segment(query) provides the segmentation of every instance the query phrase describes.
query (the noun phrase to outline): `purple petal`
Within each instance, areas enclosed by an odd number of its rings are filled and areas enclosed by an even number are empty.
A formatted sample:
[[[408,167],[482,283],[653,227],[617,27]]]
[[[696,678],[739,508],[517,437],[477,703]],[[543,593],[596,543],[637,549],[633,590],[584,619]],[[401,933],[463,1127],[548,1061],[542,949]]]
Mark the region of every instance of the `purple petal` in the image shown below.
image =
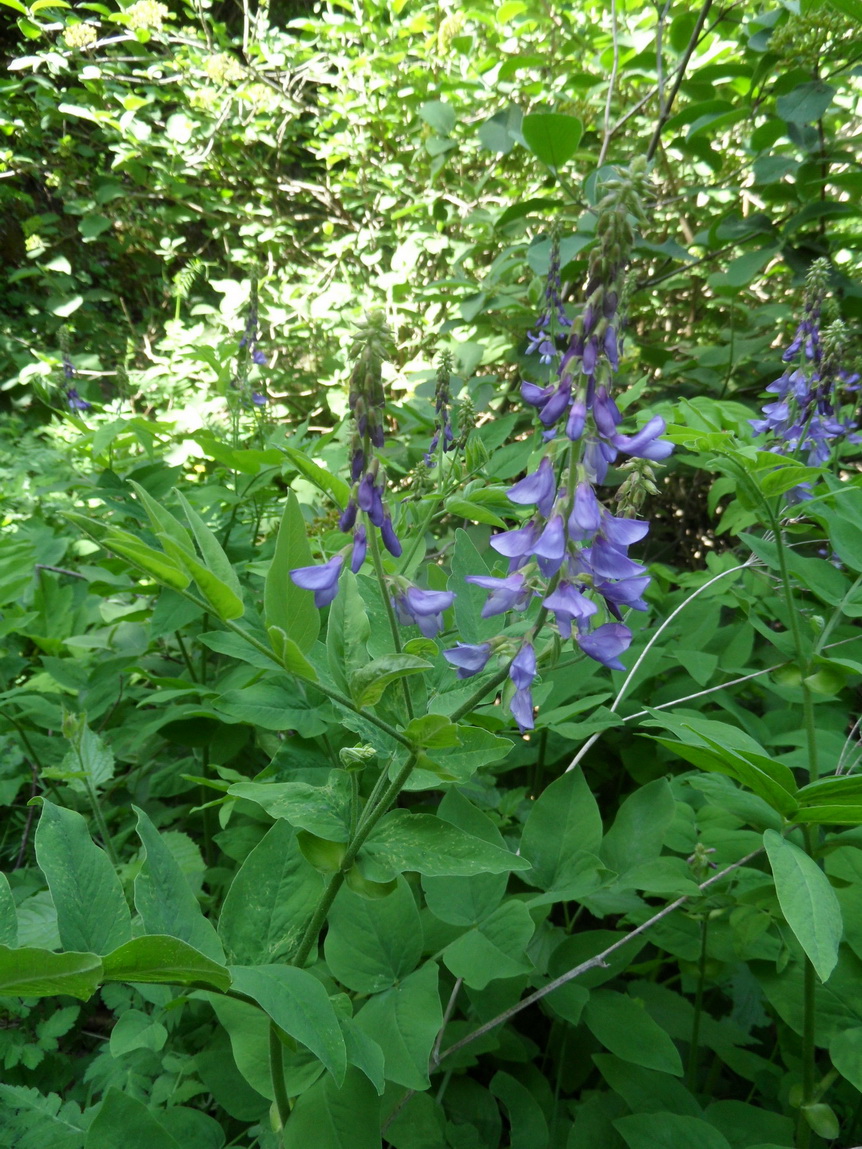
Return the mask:
[[[586,634],[579,634],[576,640],[585,654],[611,669],[624,670],[625,668],[617,656],[630,646],[632,635],[628,628],[621,623],[607,623]]]
[[[405,593],[403,597],[411,614],[417,617],[436,615],[451,607],[456,597],[454,592],[425,590],[414,586],[409,588]]]
[[[355,523],[357,515],[357,504],[351,498],[339,519],[339,528],[342,532],[347,533],[351,531]]]
[[[614,516],[605,511],[601,523],[601,534],[616,547],[625,548],[643,539],[648,533],[650,524],[646,521]]]
[[[586,408],[583,402],[577,401],[572,404],[566,426],[566,434],[570,440],[575,441],[579,440],[584,430],[586,414]]]
[[[356,574],[362,566],[365,560],[367,549],[367,541],[366,530],[363,525],[358,525],[354,533],[353,546],[350,565],[352,573]]]
[[[385,514],[383,523],[380,528],[382,540],[386,548],[393,557],[398,558],[402,553],[402,547],[400,542],[396,535],[389,515]]]
[[[597,391],[593,405],[593,413],[597,427],[601,435],[611,440],[616,433],[616,428],[622,420],[622,416],[613,400],[610,396],[605,386],[600,386]]]
[[[509,676],[519,691],[529,689],[537,673],[536,658],[533,646],[529,643],[525,643],[520,648],[509,669]]]
[[[611,578],[618,579],[644,575],[645,571],[644,566],[630,559],[624,552],[615,547],[605,538],[598,536],[589,550],[589,554],[585,556],[593,572],[603,578]]]
[[[528,554],[532,554],[537,535],[536,524],[531,521],[524,527],[499,534],[491,537],[490,542],[491,547],[504,556],[510,558],[518,558]]]
[[[313,591],[315,606],[319,609],[331,603],[337,595],[338,585],[338,580],[344,560],[343,555],[337,555],[323,565],[298,568],[289,572],[293,582],[300,588]]]
[[[664,419],[660,416],[655,416],[638,432],[633,436],[627,436],[619,434],[614,435],[612,441],[617,448],[633,456],[658,461],[665,459],[673,452],[673,444],[658,437],[664,432],[666,425]]]
[[[514,485],[507,493],[511,501],[520,505],[537,505],[543,515],[548,515],[552,506],[556,491],[556,485],[553,468],[548,457],[544,455],[537,470]]]
[[[457,676],[462,679],[470,677],[482,671],[485,667],[490,656],[491,650],[490,642],[476,645],[459,643],[454,648],[443,652],[443,656],[453,666],[458,668]]]
[[[518,689],[509,703],[510,711],[515,719],[521,733],[534,728],[533,704],[530,689]]]
[[[597,533],[602,523],[602,508],[591,484],[582,481],[576,488],[572,510],[568,520],[568,530],[569,538],[573,541],[580,541]]]
[[[467,576],[465,581],[491,591],[481,613],[484,618],[506,612],[511,609],[523,610],[532,598],[532,590],[525,588],[523,575],[516,573],[504,578],[498,578],[490,576]]]

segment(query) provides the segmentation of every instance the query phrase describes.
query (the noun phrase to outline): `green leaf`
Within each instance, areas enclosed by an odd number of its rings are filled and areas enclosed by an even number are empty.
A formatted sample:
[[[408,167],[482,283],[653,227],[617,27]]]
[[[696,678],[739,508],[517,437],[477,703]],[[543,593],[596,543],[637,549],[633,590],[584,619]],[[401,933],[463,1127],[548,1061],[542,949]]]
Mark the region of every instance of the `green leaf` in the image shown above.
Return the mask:
[[[106,954],[131,938],[131,916],[120,881],[108,856],[91,840],[85,819],[78,813],[61,808],[44,798],[35,840],[37,861],[46,878],[56,910],[61,942],[65,950]]]
[[[429,910],[441,921],[455,925],[472,926],[489,916],[499,905],[505,893],[508,882],[507,873],[497,874],[479,874],[466,877],[423,877],[422,884]],[[450,789],[438,806],[438,818],[487,843],[502,849],[505,843],[499,831],[489,817],[478,809],[455,789]]]
[[[161,533],[173,538],[191,557],[195,554],[193,542],[189,532],[174,515],[169,512],[140,485],[133,480],[129,480],[129,484],[135,491],[146,512],[155,533]]]
[[[232,882],[220,914],[218,932],[232,960],[239,964],[270,964],[287,955],[298,942],[322,892],[321,878],[299,850],[294,831],[286,820],[279,819],[246,858]]]
[[[272,649],[281,663],[288,672],[313,682],[319,681],[317,671],[305,657],[297,644],[291,639],[287,637],[285,633],[280,627],[269,626],[267,632]]]
[[[419,109],[419,115],[428,125],[443,136],[448,136],[454,129],[456,122],[456,114],[451,105],[441,100],[430,100],[422,104]]]
[[[313,483],[323,492],[330,495],[342,510],[346,507],[350,497],[350,486],[335,473],[316,464],[301,450],[287,446],[282,449],[298,471]],[[289,492],[288,499],[295,498],[294,492]],[[293,566],[308,565],[308,563],[294,563]]]
[[[242,589],[233,565],[215,535],[206,525],[179,490],[176,494],[189,523],[206,566],[220,581],[229,587],[241,602],[242,596]]]
[[[332,841],[346,842],[350,835],[350,809],[352,798],[352,785],[348,774],[342,770],[331,770],[325,786],[315,786],[303,782],[271,783],[243,782],[232,785],[228,792],[231,796],[245,799],[260,805],[272,818],[284,818],[292,825]]]
[[[412,655],[402,653],[386,655],[367,664],[349,676],[349,685],[352,698],[356,705],[361,708],[376,704],[381,698],[388,685],[397,680],[429,670],[433,666],[430,662]]]
[[[660,1113],[641,1113],[617,1119],[612,1123],[623,1138],[629,1149],[728,1149],[732,1149],[730,1143],[720,1132],[707,1122],[697,1117],[664,1112]]]
[[[85,1137],[85,1149],[116,1149],[119,1145],[126,1149],[184,1149],[161,1124],[156,1117],[138,1098],[110,1087]]]
[[[447,513],[453,516],[475,522],[495,526],[502,529],[506,528],[505,521],[488,508],[482,504],[460,496],[452,496],[446,499],[445,506]]]
[[[650,1015],[639,1000],[610,990],[597,990],[592,993],[584,1011],[584,1020],[596,1039],[609,1051],[624,1061],[677,1076],[682,1076],[683,1068],[679,1053],[668,1034]]]
[[[98,955],[91,953],[54,953],[49,950],[33,948],[12,949],[0,945],[0,996],[43,997],[59,995],[68,995],[87,1001],[97,989],[102,979],[102,962]]]
[[[546,1149],[549,1142],[549,1129],[543,1110],[531,1091],[523,1084],[510,1074],[498,1070],[491,1081],[489,1087],[491,1094],[500,1099],[506,1107],[510,1124],[509,1149]]]
[[[197,899],[181,869],[153,824],[143,811],[133,806],[137,819],[137,831],[144,848],[145,858],[134,884],[135,904],[148,934],[168,935],[186,943],[218,963],[223,962],[224,954],[216,932],[211,923],[204,917]]]
[[[502,761],[512,748],[512,740],[497,736],[482,728],[459,724],[455,728],[459,744],[442,750],[431,747],[422,763],[426,767],[433,763],[435,776],[441,781],[467,782],[477,770],[486,765]],[[413,788],[408,780],[407,789]]]
[[[403,733],[414,745],[429,748],[440,748],[449,749],[459,745],[458,727],[445,716],[436,714],[429,714],[412,719],[404,729]]]
[[[267,628],[277,627],[306,654],[314,644],[320,629],[320,615],[314,604],[313,592],[298,588],[289,577],[290,570],[312,565],[313,559],[307,538],[306,527],[295,493],[289,491],[277,537],[275,551],[266,579],[264,594],[265,622]]]
[[[15,948],[18,943],[18,925],[17,912],[8,879],[4,873],[0,872],[0,945]]]
[[[472,988],[482,990],[493,980],[513,977],[532,971],[533,965],[524,955],[536,928],[527,905],[523,902],[511,900],[501,905],[484,920],[451,943],[443,952],[443,959],[448,969]]]
[[[329,669],[339,690],[347,693],[349,678],[368,662],[367,645],[371,629],[364,603],[358,589],[356,576],[349,570],[341,574],[339,593],[331,605],[328,619],[326,643]]]
[[[172,537],[158,532],[157,537],[171,557],[192,576],[203,596],[220,619],[229,621],[241,617],[245,610],[242,598],[234,591],[233,587],[214,574],[211,570],[185,551]]]
[[[168,935],[148,934],[131,940],[104,957],[104,981],[183,985],[202,985],[226,992],[230,985],[230,977],[225,966],[211,959],[187,943]]]
[[[117,1058],[138,1049],[148,1049],[157,1053],[164,1047],[168,1034],[165,1027],[154,1020],[153,1016],[134,1009],[129,1009],[120,1015],[111,1031],[109,1045],[112,1057]]]
[[[660,853],[666,833],[675,815],[675,803],[667,780],[662,778],[649,783],[636,790],[623,801],[612,826],[601,844],[600,857],[610,869],[622,876],[631,868],[657,858]]]
[[[271,679],[238,689],[228,691],[217,700],[217,711],[237,721],[275,731],[295,730],[301,737],[311,738],[321,734],[328,728],[326,712],[319,702],[309,703],[297,692],[292,682],[284,677],[280,680]]]
[[[380,1103],[373,1086],[358,1069],[350,1068],[340,1089],[330,1077],[322,1078],[298,1098],[283,1134],[283,1149],[359,1149],[380,1149]]]
[[[176,590],[183,590],[189,586],[191,578],[165,554],[148,546],[128,532],[120,532],[112,529],[100,540],[103,546],[127,561],[134,567],[155,578],[157,582]]]
[[[790,92],[776,99],[776,108],[779,115],[785,120],[795,124],[805,124],[812,123],[820,119],[830,106],[836,92],[835,88],[821,80],[816,80],[799,85]]]
[[[833,1037],[829,1047],[830,1058],[835,1069],[860,1092],[862,1092],[862,1027],[856,1027],[847,1029]]]
[[[321,982],[308,971],[285,965],[230,966],[234,992],[253,998],[281,1029],[310,1050],[320,1059],[339,1084],[344,1080],[346,1068],[346,1053],[344,1041],[333,1006]]]
[[[42,771],[42,776],[63,781],[74,791],[81,794],[89,794],[92,790],[97,790],[113,777],[115,764],[112,751],[105,743],[86,723],[76,734],[76,747],[71,748],[64,757],[59,767],[49,767]]]
[[[481,611],[487,598],[487,592],[474,584],[465,582],[467,575],[489,575],[491,570],[465,530],[458,528],[455,533],[455,544],[452,562],[452,571],[447,584],[449,590],[455,592],[454,613],[459,634],[464,642],[474,644],[482,642],[496,635],[499,630],[498,618],[482,619]]]
[[[0,0],[0,3],[26,16],[28,11],[27,7],[18,0]]]
[[[376,881],[386,881],[403,871],[414,871],[431,876],[466,875],[527,870],[530,863],[505,849],[489,844],[429,814],[416,814],[406,810],[395,810],[384,816],[372,832],[359,856],[364,863],[360,867],[365,875]]]
[[[423,1090],[429,1088],[428,1065],[433,1043],[442,1024],[442,1013],[438,989],[438,968],[434,962],[428,962],[391,988],[369,999],[356,1016],[356,1025],[380,1046],[384,1053],[386,1078],[408,1088]]]
[[[405,879],[399,875],[394,891],[384,898],[371,901],[345,888],[340,891],[330,912],[324,950],[327,963],[333,975],[347,988],[361,994],[373,994],[387,989],[412,971],[421,959],[423,944],[423,931],[415,899]]]
[[[581,856],[597,853],[602,839],[602,820],[595,800],[580,768],[564,774],[545,789],[536,802],[532,804],[523,832],[520,853],[533,866],[524,880],[544,890],[564,890],[573,880],[576,886],[584,880],[580,866]]]
[[[838,960],[838,950],[843,932],[841,909],[834,890],[824,872],[805,852],[773,830],[765,830],[763,840],[773,873],[778,901],[785,919],[823,982],[827,981]]]
[[[559,169],[576,153],[583,131],[582,122],[573,116],[556,113],[533,113],[524,116],[522,123],[522,134],[530,150],[540,161],[553,168]]]

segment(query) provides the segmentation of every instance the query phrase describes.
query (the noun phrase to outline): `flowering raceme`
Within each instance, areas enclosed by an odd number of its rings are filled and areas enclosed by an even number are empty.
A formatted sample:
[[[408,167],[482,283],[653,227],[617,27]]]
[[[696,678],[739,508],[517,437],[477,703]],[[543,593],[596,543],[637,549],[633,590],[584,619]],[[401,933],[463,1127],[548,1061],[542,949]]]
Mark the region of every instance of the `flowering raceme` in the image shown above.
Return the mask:
[[[806,279],[804,313],[790,344],[783,354],[785,368],[780,377],[765,389],[777,398],[762,408],[762,418],[749,420],[756,434],[773,436],[768,449],[778,454],[803,456],[808,465],[819,466],[828,462],[835,445],[844,440],[858,444],[861,440],[851,416],[855,403],[848,403],[846,395],[858,391],[860,376],[842,369],[847,341],[843,323],[839,319],[823,329],[822,312],[828,289],[829,262],[820,258],[811,264]],[[810,484],[801,484],[790,493],[794,502],[810,498]]]
[[[510,488],[507,495],[515,506],[531,508],[527,522],[491,537],[490,546],[509,561],[508,577],[470,576],[466,580],[491,592],[482,611],[483,617],[526,610],[534,596],[540,597],[542,609],[510,665],[509,677],[515,688],[509,707],[522,732],[533,727],[532,683],[537,671],[534,638],[549,615],[563,640],[573,639],[586,656],[614,670],[624,669],[620,657],[633,638],[622,618],[622,609],[646,610],[643,595],[650,580],[644,566],[628,556],[628,549],[647,535],[649,523],[608,511],[595,491],[621,455],[637,461],[637,473],[624,483],[623,511],[635,509],[651,482],[648,464],[668,458],[673,446],[662,438],[666,423],[658,415],[631,435],[620,430],[623,418],[611,394],[611,381],[619,367],[622,344],[620,307],[627,261],[634,237],[629,216],[641,217],[642,174],[635,168],[628,178],[609,183],[598,209],[597,233],[601,239],[590,260],[586,302],[581,315],[570,324],[567,348],[559,358],[553,383],[543,387],[525,381],[521,396],[537,411],[546,448],[537,468]],[[553,240],[544,314],[529,341],[529,351],[538,351],[543,362],[552,363],[557,352],[548,334],[559,299],[559,254]],[[493,650],[505,648],[499,638],[481,648],[458,646],[444,654],[462,678],[481,671]],[[565,438],[556,441],[558,427],[564,428]]]

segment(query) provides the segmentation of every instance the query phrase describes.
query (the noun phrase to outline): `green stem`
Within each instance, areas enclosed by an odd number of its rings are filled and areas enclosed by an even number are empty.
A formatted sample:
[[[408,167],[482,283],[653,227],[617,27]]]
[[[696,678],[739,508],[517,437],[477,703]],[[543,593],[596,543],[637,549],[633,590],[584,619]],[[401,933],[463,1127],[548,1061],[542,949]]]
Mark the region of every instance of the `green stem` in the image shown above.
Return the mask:
[[[192,681],[198,683],[198,677],[190,657],[188,650],[180,632],[176,630],[175,634],[183,659]]]
[[[402,651],[399,627],[390,595],[387,589],[385,572],[384,572],[377,534],[366,513],[366,529],[369,542],[369,548],[382,600],[386,611],[391,633],[394,649],[399,655]],[[407,716],[412,721],[414,713],[409,685],[406,678],[402,678],[401,682]]]
[[[117,855],[104,818],[100,806],[98,797],[93,787],[85,768],[79,750],[78,755],[90,804],[95,818],[104,847],[115,869],[119,867],[119,859]]]
[[[290,1116],[290,1106],[284,1082],[283,1057],[282,1044],[276,1024],[270,1019],[269,1032],[269,1053],[270,1071],[274,1097],[282,1129]]]

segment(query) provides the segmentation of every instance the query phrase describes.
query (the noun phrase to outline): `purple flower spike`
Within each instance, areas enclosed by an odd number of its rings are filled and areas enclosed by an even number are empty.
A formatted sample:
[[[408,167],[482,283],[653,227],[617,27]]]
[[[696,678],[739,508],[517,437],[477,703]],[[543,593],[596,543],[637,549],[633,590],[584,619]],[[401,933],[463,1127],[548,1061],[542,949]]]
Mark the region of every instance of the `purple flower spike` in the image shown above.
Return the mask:
[[[522,574],[516,573],[504,578],[498,578],[490,576],[467,576],[465,581],[491,591],[481,613],[484,618],[503,613],[511,609],[522,610],[528,605],[532,596],[532,591],[524,585],[524,578]]]
[[[607,623],[586,634],[579,634],[576,640],[585,654],[613,670],[624,670],[625,668],[617,656],[629,648],[632,637],[630,630],[620,623]]]
[[[385,514],[383,522],[380,528],[382,540],[386,548],[393,557],[398,558],[402,553],[402,547],[400,542],[395,533],[390,516]]]
[[[555,592],[543,601],[543,605],[554,612],[556,620],[561,636],[565,639],[571,638],[571,627],[573,619],[584,620],[597,612],[598,607],[592,600],[585,597],[583,589],[562,580]]]
[[[367,549],[367,538],[365,526],[360,524],[354,531],[352,555],[351,556],[351,570],[355,575],[360,570],[365,560]]]
[[[472,645],[458,642],[455,648],[443,652],[444,658],[453,666],[458,668],[456,677],[463,679],[470,677],[484,670],[491,653],[490,643]]]
[[[314,591],[314,603],[319,610],[332,602],[337,595],[338,587],[338,580],[344,560],[343,555],[337,555],[323,565],[300,568],[290,571],[290,576],[295,585],[303,589]]]
[[[80,396],[76,388],[67,388],[66,396],[69,409],[73,411],[86,411],[91,409],[91,404]]]
[[[654,461],[660,461],[670,456],[673,451],[673,444],[660,438],[664,431],[666,425],[664,419],[659,416],[655,416],[638,432],[633,436],[627,436],[620,434],[615,434],[612,441],[617,448],[633,456]]]
[[[452,606],[456,595],[452,592],[432,591],[411,586],[404,592],[396,595],[393,601],[400,621],[404,625],[416,624],[425,637],[433,639],[443,627],[443,611]]]
[[[507,493],[511,501],[520,505],[536,505],[542,514],[546,516],[550,513],[556,492],[556,485],[553,468],[549,458],[544,455],[537,470],[514,485]]]

